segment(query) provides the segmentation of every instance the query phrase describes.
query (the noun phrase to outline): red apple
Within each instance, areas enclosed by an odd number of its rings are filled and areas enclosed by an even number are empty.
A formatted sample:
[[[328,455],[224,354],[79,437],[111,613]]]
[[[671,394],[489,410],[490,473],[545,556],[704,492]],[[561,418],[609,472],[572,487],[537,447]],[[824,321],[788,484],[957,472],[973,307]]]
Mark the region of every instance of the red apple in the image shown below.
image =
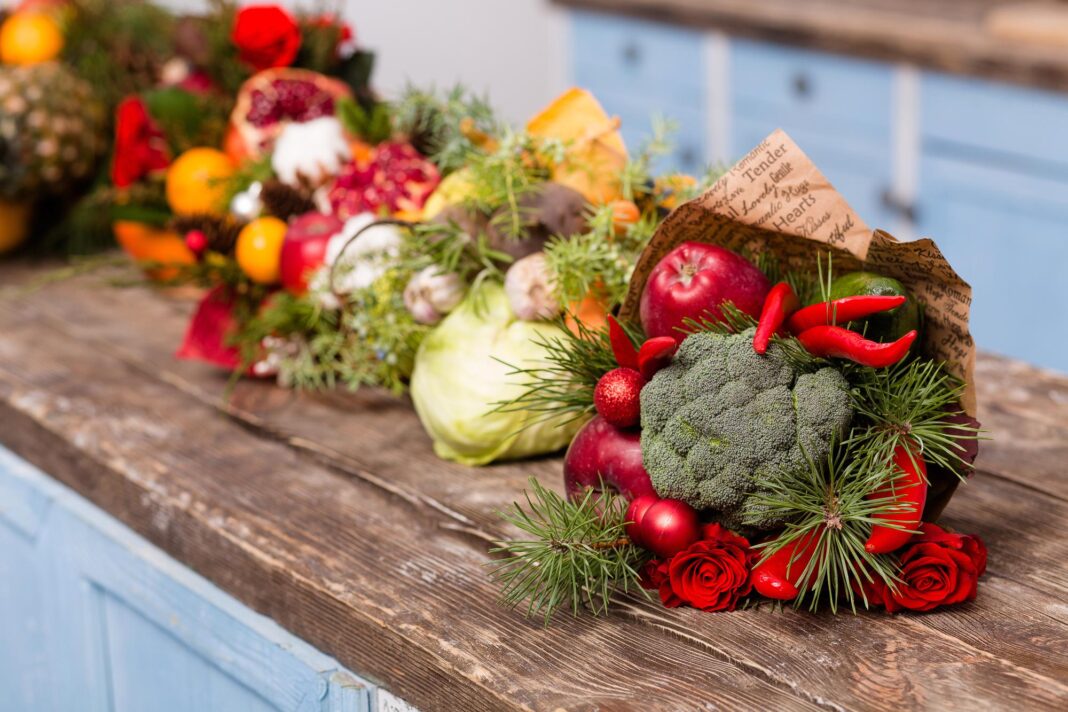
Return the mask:
[[[280,259],[280,276],[283,286],[292,293],[301,294],[307,290],[310,273],[323,265],[330,238],[342,229],[343,222],[335,216],[313,211],[297,217],[290,222],[282,245]]]
[[[589,488],[599,489],[602,479],[606,487],[619,493],[630,500],[640,496],[656,494],[642,462],[639,429],[618,429],[597,415],[578,432],[567,451],[564,462],[565,487],[569,498],[574,501],[583,498]]]
[[[715,320],[721,319],[720,305],[728,299],[746,313],[758,319],[770,285],[766,275],[738,254],[719,246],[696,242],[684,242],[666,255],[653,269],[645,286],[640,303],[640,318],[647,337],[669,336],[678,339],[687,319],[700,320],[704,318]]]

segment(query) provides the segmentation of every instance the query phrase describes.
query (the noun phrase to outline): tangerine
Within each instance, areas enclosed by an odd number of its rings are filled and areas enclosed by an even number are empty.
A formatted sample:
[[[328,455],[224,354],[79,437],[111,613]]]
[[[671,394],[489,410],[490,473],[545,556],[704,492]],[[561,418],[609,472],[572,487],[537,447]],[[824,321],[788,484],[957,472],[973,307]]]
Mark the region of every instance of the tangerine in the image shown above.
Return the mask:
[[[17,11],[8,17],[0,27],[0,60],[7,64],[27,65],[45,62],[55,59],[63,48],[64,40],[58,24],[53,18],[46,14],[34,11]]]
[[[235,163],[224,153],[214,148],[198,147],[188,150],[179,156],[168,169],[166,179],[166,196],[168,204],[176,214],[183,215],[206,213],[219,215],[224,212],[227,192],[225,182],[235,172]]]
[[[280,269],[281,251],[287,228],[287,223],[275,217],[263,217],[251,220],[240,232],[236,241],[235,256],[238,264],[249,278],[260,284],[274,284],[280,280]]]

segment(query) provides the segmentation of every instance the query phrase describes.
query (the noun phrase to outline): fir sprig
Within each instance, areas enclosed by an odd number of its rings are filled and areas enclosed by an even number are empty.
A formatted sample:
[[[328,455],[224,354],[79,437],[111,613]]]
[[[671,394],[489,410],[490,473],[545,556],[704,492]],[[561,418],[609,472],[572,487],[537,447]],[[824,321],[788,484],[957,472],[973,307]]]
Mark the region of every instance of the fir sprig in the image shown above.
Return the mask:
[[[899,446],[906,446],[910,452],[915,444],[926,462],[952,471],[962,478],[970,465],[960,457],[966,450],[962,441],[981,439],[982,433],[979,428],[952,421],[951,417],[962,413],[960,403],[965,385],[948,373],[939,363],[924,359],[916,359],[883,369],[852,367],[846,369],[846,374],[852,383],[852,396],[855,416],[865,427],[855,428],[848,442],[867,463],[888,461]]]
[[[500,130],[500,124],[487,100],[472,93],[460,84],[441,94],[434,89],[424,90],[409,86],[393,107],[394,129],[407,135],[417,149],[432,160],[445,175],[466,166],[472,155],[482,152],[484,146],[479,143],[479,137],[494,137]]]
[[[753,521],[766,521],[769,515],[787,522],[784,532],[773,540],[756,546],[762,550],[762,562],[786,546],[798,545],[787,569],[788,578],[800,592],[794,603],[799,607],[807,601],[810,610],[814,610],[825,600],[834,613],[843,598],[854,613],[859,598],[866,608],[865,583],[870,583],[877,577],[892,587],[896,584],[897,563],[893,556],[868,554],[864,546],[873,525],[881,515],[906,512],[911,505],[899,503],[895,497],[870,497],[872,493],[894,475],[889,459],[878,466],[857,457],[855,450],[843,444],[833,444],[825,462],[815,462],[806,452],[807,467],[794,471],[776,472],[756,478],[756,490],[746,501],[747,516]],[[811,553],[806,564],[801,555]]]
[[[626,499],[608,491],[589,489],[581,501],[573,502],[544,487],[535,479],[530,478],[530,491],[525,493],[526,509],[517,502],[501,516],[531,537],[499,542],[490,552],[506,556],[493,562],[492,578],[501,586],[502,603],[510,607],[525,606],[526,616],[543,616],[546,626],[558,610],[567,606],[576,617],[584,609],[596,615],[606,614],[613,594],[638,589],[639,567],[649,555],[627,539],[626,532]]]
[[[562,425],[594,413],[594,390],[600,377],[618,366],[612,348],[607,328],[593,330],[577,319],[571,319],[575,326],[575,332],[563,325],[559,336],[535,335],[532,342],[544,352],[545,366],[527,368],[505,363],[511,370],[508,377],[523,384],[523,390],[515,399],[495,404],[495,412],[526,412],[536,415],[525,424],[526,427],[560,417]],[[637,326],[623,324],[633,343],[640,343],[641,337]]]
[[[724,335],[736,334],[757,325],[757,320],[739,308],[731,300],[725,300],[719,305],[720,317],[718,318],[707,310],[698,318],[687,317],[683,322],[682,333],[688,336],[697,333],[710,333]]]

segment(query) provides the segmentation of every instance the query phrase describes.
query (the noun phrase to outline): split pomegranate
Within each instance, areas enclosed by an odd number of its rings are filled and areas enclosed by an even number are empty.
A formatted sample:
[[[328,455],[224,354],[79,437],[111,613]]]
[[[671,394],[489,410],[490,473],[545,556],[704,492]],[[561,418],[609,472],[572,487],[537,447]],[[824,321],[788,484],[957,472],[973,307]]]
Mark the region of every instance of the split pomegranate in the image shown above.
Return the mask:
[[[344,220],[363,212],[379,214],[386,212],[392,215],[418,216],[424,203],[440,182],[438,169],[407,142],[384,142],[373,148],[369,158],[354,160],[344,167],[329,191],[329,200],[334,213]]]
[[[295,122],[300,123],[335,114],[337,99],[351,97],[351,91],[344,83],[313,71],[289,68],[273,68],[255,74],[242,85],[230,120],[232,128],[246,155],[255,158],[268,151],[285,124]]]

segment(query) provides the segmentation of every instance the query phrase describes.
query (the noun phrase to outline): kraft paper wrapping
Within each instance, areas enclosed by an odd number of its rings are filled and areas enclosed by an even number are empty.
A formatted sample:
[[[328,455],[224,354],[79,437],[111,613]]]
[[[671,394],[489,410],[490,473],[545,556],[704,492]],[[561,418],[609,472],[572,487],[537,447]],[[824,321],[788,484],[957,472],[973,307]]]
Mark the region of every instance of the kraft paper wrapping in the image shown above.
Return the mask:
[[[899,279],[925,307],[924,354],[945,363],[948,370],[967,384],[962,406],[973,417],[976,412],[976,397],[973,383],[975,348],[968,326],[972,289],[952,268],[931,239],[901,242],[882,230],[872,231],[784,131],[776,130],[699,197],[680,206],[663,221],[636,265],[620,317],[636,321],[641,294],[652,268],[677,245],[687,241],[705,242],[752,254],[770,250],[787,265],[803,269],[815,269],[817,253],[833,252],[833,274],[866,269]]]

